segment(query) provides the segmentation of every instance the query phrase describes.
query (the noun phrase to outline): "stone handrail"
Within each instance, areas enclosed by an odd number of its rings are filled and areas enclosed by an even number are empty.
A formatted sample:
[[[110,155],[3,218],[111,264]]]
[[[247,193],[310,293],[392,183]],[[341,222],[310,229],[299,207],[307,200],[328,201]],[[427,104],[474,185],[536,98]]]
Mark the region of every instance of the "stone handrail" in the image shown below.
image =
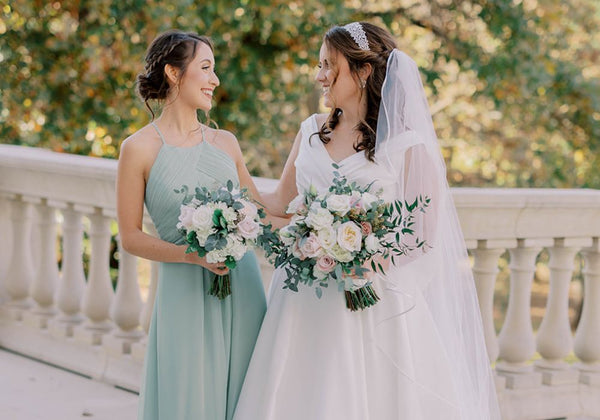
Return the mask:
[[[157,269],[153,262],[148,300],[142,301],[137,275],[137,258],[119,249],[119,271],[115,291],[112,285],[109,268],[110,244],[114,233],[116,160],[60,154],[35,148],[0,145],[0,316],[0,346],[28,355],[131,390],[138,390]],[[504,419],[532,419],[581,416],[600,417],[600,191],[590,190],[456,188],[453,193],[465,239],[473,260],[473,271],[479,298],[490,362],[494,364],[498,392]],[[537,334],[533,331],[530,308],[536,259],[543,249],[549,253],[550,284],[545,313]],[[493,304],[499,259],[507,250],[510,257],[510,290],[504,322],[498,336],[494,327]],[[569,321],[569,289],[576,253],[583,257],[584,302],[580,320],[573,335]],[[84,234],[88,236],[91,249],[88,274],[86,279],[82,251]],[[276,181],[257,178],[259,189],[272,189]],[[57,246],[62,250],[61,268],[57,263]],[[146,219],[145,227],[152,232],[152,223]]]

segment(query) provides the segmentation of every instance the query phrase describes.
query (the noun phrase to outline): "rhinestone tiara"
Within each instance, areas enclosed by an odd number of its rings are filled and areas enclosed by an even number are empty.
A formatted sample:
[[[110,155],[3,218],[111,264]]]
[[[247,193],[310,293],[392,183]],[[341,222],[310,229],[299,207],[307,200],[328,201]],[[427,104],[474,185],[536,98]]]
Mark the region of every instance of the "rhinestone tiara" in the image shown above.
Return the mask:
[[[365,32],[360,22],[353,22],[341,27],[348,32],[355,42],[360,49],[368,51],[370,50],[368,40]]]

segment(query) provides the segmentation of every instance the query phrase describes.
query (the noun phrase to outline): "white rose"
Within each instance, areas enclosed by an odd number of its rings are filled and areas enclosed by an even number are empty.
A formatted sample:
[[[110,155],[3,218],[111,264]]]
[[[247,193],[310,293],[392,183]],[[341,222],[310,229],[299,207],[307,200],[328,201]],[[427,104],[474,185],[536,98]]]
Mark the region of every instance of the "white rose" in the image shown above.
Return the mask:
[[[260,232],[260,224],[250,217],[246,216],[237,226],[239,233],[243,238],[248,239],[252,239],[252,240],[256,239]]]
[[[357,225],[353,222],[349,221],[344,223],[340,225],[337,231],[337,243],[344,249],[351,252],[355,251],[359,251],[361,247],[362,238],[361,227]]]
[[[371,193],[366,192],[362,194],[361,203],[361,207],[369,211],[378,200],[379,202],[379,198]]]
[[[304,195],[297,195],[288,205],[286,212],[286,213],[290,214],[294,214],[298,212],[299,209],[303,203],[304,199]]]
[[[344,249],[337,244],[327,251],[329,255],[331,255],[336,261],[343,262],[348,262],[352,261],[353,257],[351,253],[345,249]]]
[[[330,211],[322,207],[313,205],[310,209],[309,213],[306,219],[306,224],[310,227],[314,228],[315,230],[319,230],[332,225],[334,218]]]
[[[285,226],[279,230],[279,236],[281,240],[284,244],[285,245],[289,247],[290,246],[295,243],[295,234],[293,230],[294,226],[292,225],[287,225]]]
[[[350,207],[351,197],[347,195],[332,195],[326,199],[327,207],[330,211],[338,213],[343,216],[351,209],[351,205]]]
[[[177,227],[186,229],[188,231],[193,229],[193,222],[192,220],[195,209],[194,207],[187,205],[181,205],[180,210],[180,214],[178,219],[180,223],[178,223]]]
[[[212,219],[213,213],[212,209],[208,206],[199,206],[194,212],[192,216],[192,220],[193,226],[196,230],[201,230],[203,231],[212,227],[213,226]]]
[[[241,199],[243,200],[239,200],[244,206],[243,208],[238,211],[246,217],[246,218],[250,218],[254,219],[257,215],[258,214],[258,210],[256,206],[251,202]]]
[[[336,234],[335,230],[330,226],[324,228],[317,231],[317,237],[321,245],[325,249],[331,249],[335,245],[337,241]]]
[[[365,239],[365,247],[368,252],[373,254],[378,252],[380,249],[380,245],[379,241],[375,235],[373,234],[369,234]]]

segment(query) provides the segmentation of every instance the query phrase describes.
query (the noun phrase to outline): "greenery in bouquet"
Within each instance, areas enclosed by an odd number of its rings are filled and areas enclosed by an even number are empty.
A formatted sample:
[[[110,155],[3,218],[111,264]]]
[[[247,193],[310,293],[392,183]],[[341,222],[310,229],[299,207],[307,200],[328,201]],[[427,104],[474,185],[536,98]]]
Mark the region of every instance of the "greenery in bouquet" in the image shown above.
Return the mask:
[[[236,267],[237,261],[241,260],[250,247],[255,245],[264,228],[259,219],[265,217],[264,211],[256,207],[249,199],[246,191],[236,189],[230,180],[225,187],[221,187],[211,191],[205,187],[197,187],[192,194],[186,185],[174,192],[184,194],[180,210],[177,227],[188,245],[186,253],[196,253],[201,257],[205,257],[208,263],[221,263],[231,270]],[[222,300],[231,294],[231,288],[230,275],[215,275],[209,293]]]
[[[293,291],[298,291],[298,285],[303,284],[314,287],[316,295],[320,298],[324,288],[334,281],[340,291],[344,291],[348,308],[353,311],[374,305],[380,300],[367,276],[369,272],[386,274],[381,261],[389,258],[394,265],[396,258],[428,245],[424,241],[414,237],[410,242],[405,240],[414,234],[415,212],[425,212],[430,203],[430,198],[419,196],[412,203],[397,201],[387,203],[381,197],[381,191],[370,193],[372,185],[362,186],[350,182],[337,171],[339,166],[335,165],[334,178],[332,184],[327,192],[319,194],[314,187],[297,196],[288,207],[288,212],[293,214],[290,223],[277,232],[265,231],[259,243],[276,268],[283,267],[287,274],[284,287]]]

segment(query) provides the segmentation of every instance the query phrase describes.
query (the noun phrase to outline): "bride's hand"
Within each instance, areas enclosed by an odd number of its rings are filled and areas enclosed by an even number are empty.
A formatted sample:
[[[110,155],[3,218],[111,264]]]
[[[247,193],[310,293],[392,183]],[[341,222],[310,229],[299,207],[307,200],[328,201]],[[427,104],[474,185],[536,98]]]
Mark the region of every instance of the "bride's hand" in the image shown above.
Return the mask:
[[[194,253],[184,254],[184,263],[199,265],[204,267],[210,271],[218,275],[223,275],[228,274],[229,270],[224,263],[208,263],[205,257],[200,257]]]

